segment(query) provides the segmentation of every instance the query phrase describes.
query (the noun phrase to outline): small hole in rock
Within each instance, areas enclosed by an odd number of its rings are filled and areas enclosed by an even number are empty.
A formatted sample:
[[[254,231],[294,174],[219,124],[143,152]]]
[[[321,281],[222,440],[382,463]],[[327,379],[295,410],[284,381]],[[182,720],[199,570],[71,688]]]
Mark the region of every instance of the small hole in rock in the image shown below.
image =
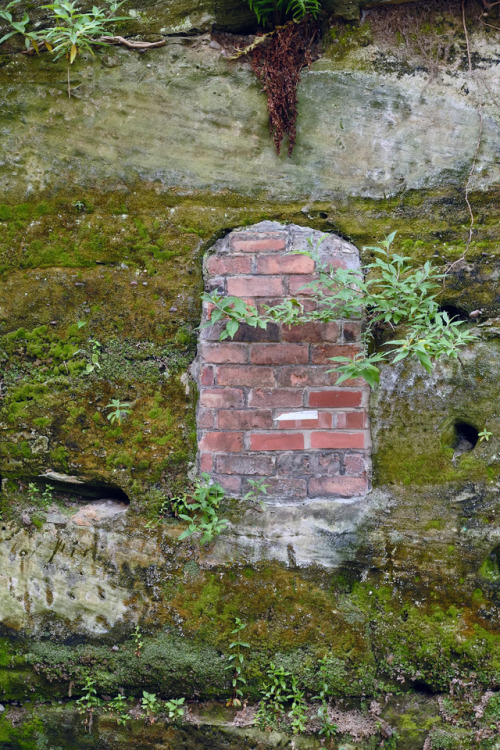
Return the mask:
[[[439,307],[439,312],[446,312],[450,319],[457,319],[465,321],[466,320],[470,322],[469,314],[466,310],[455,305],[450,304],[446,304]]]
[[[466,452],[472,451],[478,442],[479,436],[478,430],[472,425],[463,421],[457,421],[454,425],[455,438],[452,446],[455,452],[455,455],[459,455]]]

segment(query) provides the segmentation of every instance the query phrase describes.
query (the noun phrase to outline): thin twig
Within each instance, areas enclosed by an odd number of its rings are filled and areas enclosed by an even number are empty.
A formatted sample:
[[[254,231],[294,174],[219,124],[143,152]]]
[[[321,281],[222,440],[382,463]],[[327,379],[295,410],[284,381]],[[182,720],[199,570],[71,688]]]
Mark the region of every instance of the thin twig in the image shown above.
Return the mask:
[[[164,39],[156,42],[151,42],[131,41],[121,36],[102,36],[98,41],[107,44],[114,44],[118,45],[120,44],[126,46],[127,48],[139,50],[161,47],[167,45],[167,40]]]

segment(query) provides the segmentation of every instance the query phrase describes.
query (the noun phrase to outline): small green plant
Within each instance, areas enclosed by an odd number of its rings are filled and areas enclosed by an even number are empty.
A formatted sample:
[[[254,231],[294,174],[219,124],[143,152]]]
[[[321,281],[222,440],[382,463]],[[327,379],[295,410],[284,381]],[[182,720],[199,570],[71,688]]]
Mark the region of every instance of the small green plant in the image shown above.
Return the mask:
[[[225,669],[232,672],[232,695],[227,702],[228,706],[240,707],[242,703],[243,692],[243,688],[246,684],[246,680],[243,676],[243,672],[244,656],[241,649],[249,648],[250,644],[241,640],[238,638],[230,643],[229,649],[236,649],[228,658],[228,664]],[[243,623],[240,618],[235,617],[235,626],[231,633],[233,635],[237,635],[247,627],[246,623]]]
[[[80,713],[85,715],[84,724],[88,732],[91,732],[95,709],[101,705],[101,700],[98,698],[95,686],[95,681],[91,676],[86,676],[83,689],[85,693],[76,701],[77,709]]]
[[[104,407],[108,409],[114,409],[107,415],[107,419],[113,424],[116,422],[121,425],[122,421],[127,415],[131,413],[131,409],[129,408],[131,404],[127,402],[122,402],[117,399],[112,399],[112,401]]]
[[[478,442],[488,441],[492,437],[493,433],[484,428],[483,430],[478,433]]]
[[[81,52],[86,51],[94,55],[93,47],[104,43],[98,38],[106,33],[108,24],[118,21],[128,20],[128,17],[118,17],[113,14],[125,3],[107,0],[108,8],[104,9],[93,6],[92,10],[84,13],[78,10],[77,1],[60,0],[42,7],[51,10],[56,24],[44,32],[43,40],[53,54],[55,60],[65,56],[67,63],[67,83],[68,97],[71,97],[70,67]]]
[[[292,674],[291,683],[291,693],[292,705],[288,715],[291,720],[291,727],[294,734],[298,734],[305,731],[307,723],[307,707],[304,696],[304,692],[298,688],[298,682],[296,677]]]
[[[296,325],[314,321],[324,323],[339,319],[363,320],[361,351],[352,357],[342,356],[331,357],[331,361],[336,363],[337,385],[349,379],[363,377],[372,387],[379,382],[381,364],[398,362],[407,358],[416,358],[429,373],[432,369],[432,361],[441,357],[458,358],[459,350],[477,338],[464,328],[464,322],[450,318],[447,312],[440,310],[437,298],[442,289],[444,274],[427,260],[421,268],[413,268],[410,258],[390,251],[396,233],[394,232],[377,246],[363,248],[373,253],[375,260],[360,271],[333,267],[322,263],[319,250],[323,237],[315,248],[310,240],[310,250],[303,253],[314,259],[319,271],[317,280],[305,285],[316,304],[314,310],[308,310],[295,298],[288,299],[273,307],[266,306],[261,314],[254,305],[234,297],[220,297],[217,293],[205,294],[202,298],[214,305],[210,322],[227,321],[220,338],[233,337],[242,322],[264,329],[270,321]],[[389,350],[373,351],[376,340],[383,332],[393,336],[398,327],[403,338],[392,338],[381,345]]]
[[[41,490],[33,483],[28,483],[28,496],[31,503],[46,509],[53,501],[53,497],[52,493],[54,489],[53,485],[48,484]]]
[[[277,667],[272,661],[266,672],[266,680],[261,691],[262,696],[256,716],[256,720],[259,727],[264,729],[269,726],[279,726],[284,713],[286,704],[292,697],[289,682],[291,674],[282,667]]]
[[[338,729],[337,725],[330,720],[328,713],[328,700],[332,693],[328,680],[329,661],[327,655],[319,660],[319,690],[318,695],[314,696],[312,700],[319,700],[320,704],[317,715],[321,723],[319,734],[331,742]]]
[[[132,636],[134,640],[135,644],[135,654],[137,658],[140,658],[142,649],[144,644],[142,638],[142,634],[139,625],[137,624],[133,632]]]
[[[143,696],[141,700],[141,707],[144,713],[144,717],[149,724],[154,724],[156,719],[156,715],[160,709],[160,705],[155,693],[148,693],[145,689],[143,692]]]
[[[247,483],[251,485],[251,489],[242,497],[243,501],[255,502],[258,496],[258,495],[262,494],[266,495],[269,485],[265,484],[265,480],[253,480],[249,479]],[[263,511],[265,508],[265,502],[262,498],[258,503]]]
[[[94,46],[102,46],[107,44],[101,38],[106,32],[109,24],[118,21],[131,20],[128,16],[115,16],[116,11],[127,1],[105,0],[107,8],[101,8],[94,5],[90,11],[81,12],[76,1],[64,0],[57,0],[53,3],[41,6],[51,12],[51,24],[48,28],[38,31],[27,31],[30,20],[29,15],[25,12],[21,20],[14,21],[11,11],[21,0],[12,0],[0,13],[0,17],[8,22],[12,30],[0,39],[0,44],[12,36],[19,33],[23,35],[27,50],[32,46],[38,54],[40,44],[44,44],[47,49],[54,55],[54,61],[64,56],[67,61],[67,84],[68,96],[71,97],[70,68],[77,57],[84,50],[94,56]]]
[[[167,711],[168,719],[173,722],[178,722],[184,717],[185,709],[184,705],[185,701],[184,697],[180,698],[167,700],[165,703],[165,708]]]
[[[188,527],[180,534],[179,539],[181,540],[198,533],[201,534],[200,544],[205,544],[213,540],[214,536],[220,534],[229,523],[226,519],[221,519],[218,514],[220,504],[225,495],[223,488],[218,483],[212,483],[209,474],[203,473],[200,479],[196,480],[190,498],[186,495],[176,499],[179,508],[186,512],[179,512],[179,517],[183,520],[188,522]]]
[[[127,699],[123,694],[119,694],[114,698],[107,704],[107,708],[111,711],[117,715],[117,724],[125,726],[131,718],[127,710]]]

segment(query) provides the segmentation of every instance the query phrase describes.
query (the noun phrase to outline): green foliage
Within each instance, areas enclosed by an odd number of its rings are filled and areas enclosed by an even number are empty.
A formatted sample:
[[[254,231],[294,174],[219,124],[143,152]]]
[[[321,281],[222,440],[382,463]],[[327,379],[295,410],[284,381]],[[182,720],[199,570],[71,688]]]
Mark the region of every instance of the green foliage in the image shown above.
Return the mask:
[[[248,4],[256,16],[258,23],[264,26],[269,25],[272,21],[276,25],[289,20],[299,21],[307,15],[309,15],[313,18],[317,18],[321,10],[321,4],[320,0],[248,0]]]
[[[213,537],[221,533],[229,523],[226,519],[221,519],[218,514],[220,504],[224,497],[224,490],[218,483],[211,483],[209,474],[203,473],[201,479],[195,480],[195,485],[190,498],[186,495],[173,499],[184,512],[179,512],[179,517],[183,520],[188,522],[189,526],[180,534],[179,539],[184,539],[194,534],[201,533],[200,544],[205,544],[212,541]]]
[[[91,732],[93,722],[94,712],[102,703],[100,699],[98,698],[95,686],[95,681],[91,676],[86,676],[84,684],[84,693],[76,702],[77,710],[85,716],[83,724],[84,723],[88,732]]]
[[[331,740],[337,731],[337,725],[332,722],[329,718],[328,711],[328,700],[333,692],[329,682],[330,662],[326,656],[319,660],[319,675],[318,673],[319,689],[318,694],[313,698],[321,703],[318,709],[317,715],[321,723],[319,734],[327,739]]]
[[[258,495],[262,494],[266,495],[269,485],[265,484],[265,480],[253,480],[249,479],[247,484],[250,484],[251,488],[243,497],[242,500],[245,501],[255,502]],[[266,509],[264,500],[260,500],[259,504],[262,510]]]
[[[483,430],[478,433],[478,442],[488,441],[492,437],[493,433],[485,428]]]
[[[141,701],[141,707],[144,713],[144,717],[149,724],[153,724],[156,719],[156,715],[160,709],[160,704],[156,696],[156,694],[147,692],[144,689],[143,694]]]
[[[141,655],[141,651],[144,644],[142,638],[142,634],[139,625],[137,624],[133,632],[132,636],[134,640],[135,644],[135,654],[138,659]]]
[[[165,703],[165,708],[167,711],[168,719],[173,722],[178,722],[184,717],[185,709],[184,705],[185,701],[184,697],[180,698],[167,700]]]
[[[295,298],[288,299],[273,307],[266,306],[261,315],[255,307],[236,297],[221,298],[217,293],[203,295],[203,299],[214,304],[211,321],[228,320],[220,338],[234,337],[240,323],[244,322],[254,327],[265,328],[270,321],[296,325],[314,321],[324,323],[340,319],[363,319],[362,351],[352,357],[338,356],[330,359],[337,364],[335,370],[339,375],[337,385],[351,378],[363,377],[372,387],[377,384],[380,376],[379,365],[383,363],[395,363],[407,358],[417,359],[427,371],[431,373],[433,361],[443,356],[457,358],[461,348],[475,340],[475,336],[464,328],[463,321],[451,319],[446,311],[440,311],[437,299],[443,285],[444,274],[427,260],[419,269],[412,266],[411,258],[390,252],[395,235],[395,231],[377,246],[364,248],[374,253],[375,259],[360,271],[333,267],[322,263],[319,252],[320,240],[315,249],[310,241],[311,249],[303,253],[314,259],[317,264],[319,279],[306,285],[317,304],[314,310],[308,310]],[[389,350],[372,351],[377,335],[388,332],[393,335],[397,331],[400,335],[381,344]]]
[[[123,694],[119,694],[114,698],[107,704],[106,708],[117,715],[117,724],[125,726],[131,718],[127,710],[127,699]]]
[[[261,691],[262,696],[256,716],[256,722],[259,727],[263,729],[270,727],[279,727],[285,711],[285,707],[292,697],[291,685],[290,684],[291,672],[285,670],[284,667],[277,667],[272,661],[266,672],[266,679]]]
[[[52,494],[54,487],[48,484],[41,490],[33,483],[28,483],[28,496],[31,503],[45,509],[54,501]]]
[[[107,415],[107,419],[113,424],[116,422],[121,425],[123,419],[129,414],[132,413],[130,408],[131,404],[127,402],[122,402],[118,399],[113,399],[110,403],[106,405],[106,408],[114,410]]]
[[[11,0],[3,10],[0,10],[0,18],[8,22],[12,30],[0,38],[0,45],[2,43],[11,37],[19,33],[24,37],[26,49],[28,50],[32,46],[38,54],[39,51],[38,44],[39,40],[37,34],[26,30],[30,20],[29,16],[25,11],[21,20],[15,21],[10,11],[15,6],[21,1],[19,0]]]
[[[229,648],[236,650],[228,658],[228,663],[226,670],[232,671],[232,685],[233,691],[232,696],[226,704],[238,707],[241,706],[243,695],[243,686],[245,686],[247,681],[243,676],[243,665],[245,660],[241,649],[250,648],[250,644],[239,639],[231,642]],[[235,617],[235,626],[230,634],[237,635],[248,626],[243,623],[240,618]]]
[[[106,33],[108,25],[117,21],[128,20],[129,17],[119,17],[114,15],[126,0],[119,2],[112,0],[105,0],[108,8],[100,8],[94,5],[91,10],[84,12],[79,11],[77,1],[59,0],[41,7],[51,11],[52,16],[51,20],[52,25],[45,29],[28,32],[27,28],[30,22],[29,15],[25,12],[21,21],[14,21],[10,10],[21,1],[14,0],[0,13],[0,17],[8,21],[13,30],[0,39],[0,44],[15,34],[21,33],[24,37],[27,50],[32,45],[38,53],[38,44],[43,43],[53,55],[55,60],[65,56],[67,61],[68,75],[68,96],[71,97],[71,90],[69,74],[71,65],[82,51],[86,51],[93,55],[93,46],[106,44],[99,38]]]

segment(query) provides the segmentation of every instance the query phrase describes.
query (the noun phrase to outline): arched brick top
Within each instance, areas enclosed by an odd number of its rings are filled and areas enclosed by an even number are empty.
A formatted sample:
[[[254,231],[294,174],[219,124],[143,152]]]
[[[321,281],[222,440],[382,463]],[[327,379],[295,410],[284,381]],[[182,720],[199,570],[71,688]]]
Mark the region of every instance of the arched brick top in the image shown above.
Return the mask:
[[[219,342],[220,324],[202,329],[199,351],[199,382],[198,433],[200,470],[210,473],[232,496],[240,496],[250,489],[248,479],[264,478],[269,486],[268,497],[274,501],[297,502],[310,498],[357,497],[368,490],[370,478],[370,438],[367,407],[370,388],[362,381],[348,381],[336,388],[329,357],[357,351],[360,332],[360,322],[340,320],[326,324],[312,323],[296,327],[271,324],[265,331],[242,325],[233,340]],[[250,228],[233,232],[217,243],[204,260],[205,284],[207,290],[240,296],[257,304],[271,304],[289,296],[300,298],[307,304],[312,304],[304,285],[314,278],[315,264],[311,258],[289,253],[308,248],[309,236],[316,243],[322,234],[306,228],[263,222]],[[321,244],[322,261],[348,268],[359,268],[359,254],[355,247],[335,235],[329,235]],[[207,321],[208,308],[204,304],[203,323]]]

